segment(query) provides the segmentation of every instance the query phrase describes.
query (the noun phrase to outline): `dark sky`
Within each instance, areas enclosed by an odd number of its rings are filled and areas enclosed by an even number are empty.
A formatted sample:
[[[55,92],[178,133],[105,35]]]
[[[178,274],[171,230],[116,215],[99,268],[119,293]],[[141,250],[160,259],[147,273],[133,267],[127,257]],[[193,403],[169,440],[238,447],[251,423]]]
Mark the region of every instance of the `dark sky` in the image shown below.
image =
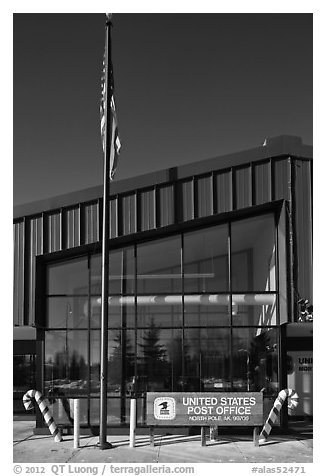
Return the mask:
[[[122,148],[115,180],[258,146],[265,138],[283,134],[299,135],[307,145],[312,143],[312,14],[113,14],[112,48],[116,100]],[[24,203],[102,184],[102,155],[99,120],[100,82],[105,32],[105,14],[14,14],[14,56],[13,60],[14,86],[14,205]]]

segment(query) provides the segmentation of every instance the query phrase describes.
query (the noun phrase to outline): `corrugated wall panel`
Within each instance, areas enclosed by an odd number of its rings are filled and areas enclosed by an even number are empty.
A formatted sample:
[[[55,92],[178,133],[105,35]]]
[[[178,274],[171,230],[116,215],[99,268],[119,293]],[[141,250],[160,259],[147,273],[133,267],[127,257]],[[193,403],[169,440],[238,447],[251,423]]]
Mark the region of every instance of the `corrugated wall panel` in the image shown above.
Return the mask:
[[[212,175],[198,178],[195,183],[196,188],[197,210],[197,217],[203,217],[207,216],[212,215],[213,211],[213,186]]]
[[[136,209],[136,194],[134,193],[122,197],[122,231],[123,235],[126,235],[137,232]]]
[[[215,208],[218,213],[222,213],[227,212],[232,210],[232,194],[231,175],[231,171],[225,171],[227,172],[217,173],[215,177],[216,197],[217,202]]]
[[[67,248],[71,248],[79,246],[81,244],[80,227],[80,207],[75,207],[66,210],[65,217],[66,221],[65,228],[66,238],[65,236],[65,241]]]
[[[295,160],[295,195],[296,209],[295,220],[297,243],[298,275],[298,290],[300,297],[312,301],[312,280],[313,282],[312,269],[313,265],[312,258],[312,201],[311,178],[311,172],[310,163],[306,161]]]
[[[24,321],[24,223],[25,222],[21,221],[14,224],[13,231],[14,245],[14,275],[13,308],[13,315],[14,325],[23,325]]]
[[[84,233],[85,233],[84,241],[85,239],[85,244],[93,243],[100,240],[99,235],[99,206],[98,202],[94,203],[86,204],[83,209],[84,217],[85,229]]]
[[[238,209],[248,207],[252,205],[252,195],[251,172],[251,166],[246,166],[248,167],[243,167],[235,169],[235,209]]]
[[[141,218],[140,216],[141,224],[141,231],[149,230],[155,228],[155,194],[154,190],[150,190],[144,191],[140,193],[140,208]]]
[[[271,165],[269,161],[265,163],[261,163],[254,166],[254,197],[255,205],[259,205],[265,203],[270,202],[272,198],[271,193]]]
[[[178,183],[177,186],[180,186],[181,192],[180,196],[182,197],[182,203],[180,207],[180,211],[182,214],[181,221],[186,221],[194,219],[194,186],[193,179],[190,180]]]
[[[28,241],[28,245],[26,249],[28,250],[28,302],[28,309],[26,317],[28,325],[33,325],[35,318],[35,282],[36,256],[43,254],[43,243],[44,245],[43,236],[43,219],[42,215],[37,217],[31,217],[28,221],[28,225],[27,229],[29,233],[26,237]]]
[[[174,186],[167,185],[169,186],[164,186],[159,188],[159,220],[160,226],[165,226],[170,225],[174,223]]]
[[[282,199],[290,200],[290,180],[291,176],[290,165],[291,158],[285,158],[281,160],[274,160],[273,162],[274,178],[273,183],[274,181],[274,191],[273,195],[275,200]]]
[[[118,199],[116,198],[112,198],[114,199],[110,199],[110,238],[114,238],[118,236]],[[102,217],[99,218],[102,220]],[[102,237],[99,238],[102,239]]]
[[[45,222],[46,242],[44,246],[47,252],[53,252],[58,251],[62,249],[61,232],[62,234],[61,225],[61,214],[59,211],[45,215]]]

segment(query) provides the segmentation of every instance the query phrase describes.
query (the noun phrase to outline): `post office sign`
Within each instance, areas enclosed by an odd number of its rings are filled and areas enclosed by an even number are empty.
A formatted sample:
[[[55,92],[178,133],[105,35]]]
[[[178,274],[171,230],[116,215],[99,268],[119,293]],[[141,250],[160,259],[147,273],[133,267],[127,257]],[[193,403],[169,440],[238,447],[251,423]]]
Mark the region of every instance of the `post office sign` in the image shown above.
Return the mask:
[[[175,393],[149,392],[147,395],[147,425],[152,426],[162,425],[169,426],[191,426],[195,425],[204,426],[258,426],[263,424],[263,394],[260,392],[230,392],[222,393],[218,392],[200,393]]]

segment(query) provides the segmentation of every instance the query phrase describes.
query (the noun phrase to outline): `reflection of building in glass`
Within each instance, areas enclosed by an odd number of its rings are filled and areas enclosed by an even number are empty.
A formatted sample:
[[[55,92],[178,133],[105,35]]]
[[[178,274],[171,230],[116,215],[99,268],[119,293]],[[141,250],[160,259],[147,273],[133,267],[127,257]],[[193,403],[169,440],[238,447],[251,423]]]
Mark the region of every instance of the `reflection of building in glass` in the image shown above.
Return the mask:
[[[264,391],[264,406],[267,413],[280,389],[287,386],[287,325],[297,325],[298,302],[301,295],[311,301],[311,148],[303,145],[298,138],[282,137],[267,142],[266,146],[225,157],[210,160],[112,184],[109,298],[108,424],[122,426],[128,423],[130,397],[134,380],[138,406],[138,425],[145,425],[146,391],[218,392],[223,391]],[[99,423],[101,277],[101,188],[97,188],[53,200],[15,209],[15,280],[14,284],[15,372],[32,365],[36,387],[51,399],[56,419],[63,425],[72,425],[68,398],[81,397],[82,425],[95,428]],[[13,387],[17,398],[32,385],[32,377],[23,388]],[[311,346],[311,337],[303,335],[302,346]],[[37,418],[37,427],[43,427],[42,418]]]

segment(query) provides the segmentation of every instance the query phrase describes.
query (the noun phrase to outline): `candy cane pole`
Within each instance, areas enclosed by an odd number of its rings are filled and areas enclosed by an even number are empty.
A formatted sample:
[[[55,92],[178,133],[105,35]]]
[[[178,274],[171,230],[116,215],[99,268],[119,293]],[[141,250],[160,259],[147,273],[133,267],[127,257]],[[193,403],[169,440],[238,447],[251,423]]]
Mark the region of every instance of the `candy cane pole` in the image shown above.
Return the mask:
[[[282,406],[288,397],[288,408],[292,409],[293,408],[297,407],[298,403],[298,394],[292,389],[282,389],[279,393],[276,399],[263,428],[259,436],[259,444],[260,444],[266,441],[269,434],[272,428],[272,424],[275,422],[279,415]]]
[[[54,421],[51,412],[46,403],[46,401],[41,392],[34,390],[29,390],[23,397],[23,403],[26,410],[29,410],[33,408],[32,399],[33,398],[35,399],[52,435],[54,436],[55,442],[62,442],[62,437],[60,431]]]

